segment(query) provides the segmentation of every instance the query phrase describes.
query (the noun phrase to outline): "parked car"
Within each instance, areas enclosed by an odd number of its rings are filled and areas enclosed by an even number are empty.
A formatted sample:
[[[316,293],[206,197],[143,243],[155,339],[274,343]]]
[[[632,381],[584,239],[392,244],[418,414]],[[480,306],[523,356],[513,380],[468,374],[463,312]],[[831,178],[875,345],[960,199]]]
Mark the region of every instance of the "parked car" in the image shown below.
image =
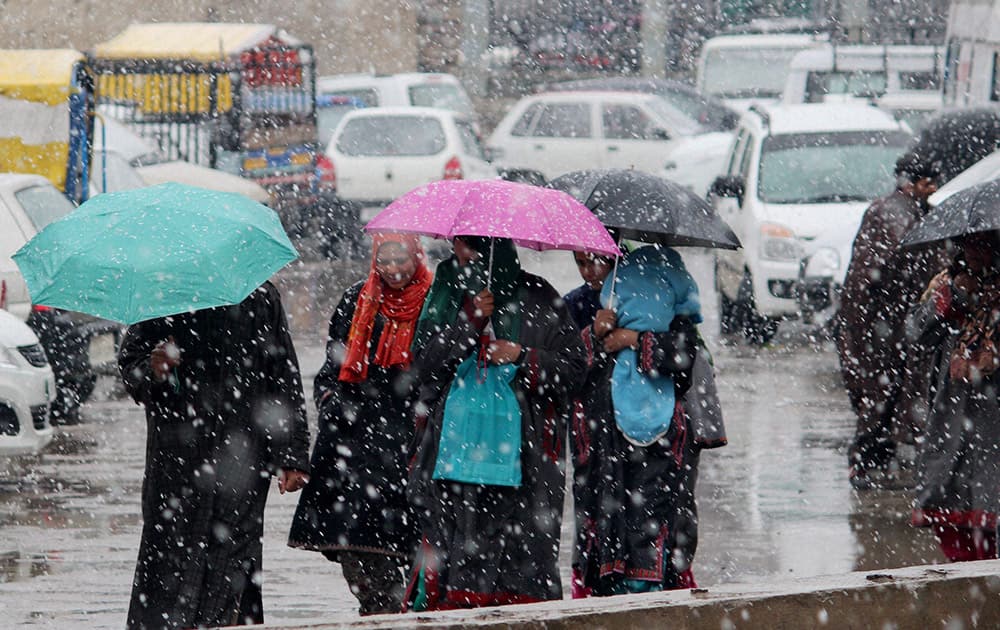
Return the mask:
[[[779,319],[801,316],[799,297],[800,266],[810,243],[838,233],[842,239],[833,246],[839,256],[825,281],[829,293],[842,283],[850,256],[849,248],[867,206],[875,198],[891,191],[894,185],[893,168],[898,155],[904,151],[911,137],[907,127],[876,107],[854,104],[754,105],[743,117],[727,162],[727,170],[712,184],[710,196],[718,212],[733,228],[744,247],[736,252],[717,252],[715,274],[720,303],[720,318],[722,333],[742,332],[752,342],[766,342],[775,334]]]
[[[37,337],[27,325],[15,316],[4,310],[0,310],[0,456],[33,455],[41,451],[52,439],[53,431],[50,421],[50,407],[56,392],[55,380],[45,352]]]
[[[779,101],[785,86],[790,61],[797,53],[822,43],[814,34],[757,34],[723,35],[711,38],[704,43],[699,57],[696,83],[699,93],[720,99],[732,108],[742,111],[747,109],[752,102]]]
[[[495,163],[501,170],[531,173],[548,180],[570,171],[599,168],[633,168],[660,175],[677,166],[670,156],[680,139],[706,134],[705,128],[658,96],[630,92],[583,91],[579,92],[550,92],[522,98],[503,118],[487,142]]]
[[[114,360],[114,339],[121,325],[86,315],[32,304],[23,278],[10,256],[47,225],[73,211],[74,205],[46,179],[38,175],[0,174],[0,277],[3,287],[3,301],[6,309],[27,323],[37,336],[50,359],[57,382],[52,403],[53,422],[74,422],[78,420],[79,405],[89,397],[95,385],[97,374]]]
[[[416,107],[362,109],[346,114],[334,132],[326,151],[337,175],[338,190],[341,197],[361,207],[361,220],[367,220],[393,199],[422,184],[443,179],[489,179],[497,176],[497,172],[487,161],[472,122],[467,116],[449,110]]]
[[[608,91],[639,92],[659,96],[710,131],[729,131],[735,128],[739,120],[739,114],[717,99],[700,94],[695,86],[681,81],[646,77],[610,77],[557,82],[545,85],[545,91],[554,92],[577,91]]]
[[[385,75],[365,73],[322,76],[317,79],[318,122],[320,143],[328,142],[341,118],[348,112],[363,107],[428,107],[452,110],[464,115],[475,122],[476,114],[471,101],[459,80],[451,74],[414,72]]]

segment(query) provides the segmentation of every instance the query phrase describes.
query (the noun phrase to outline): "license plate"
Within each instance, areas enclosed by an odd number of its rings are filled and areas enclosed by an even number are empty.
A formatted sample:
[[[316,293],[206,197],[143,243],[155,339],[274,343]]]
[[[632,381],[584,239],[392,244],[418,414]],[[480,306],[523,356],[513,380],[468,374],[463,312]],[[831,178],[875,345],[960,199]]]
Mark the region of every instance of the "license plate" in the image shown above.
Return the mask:
[[[89,354],[91,365],[96,367],[110,364],[116,361],[117,355],[115,344],[115,337],[113,333],[105,333],[92,336],[89,345]]]

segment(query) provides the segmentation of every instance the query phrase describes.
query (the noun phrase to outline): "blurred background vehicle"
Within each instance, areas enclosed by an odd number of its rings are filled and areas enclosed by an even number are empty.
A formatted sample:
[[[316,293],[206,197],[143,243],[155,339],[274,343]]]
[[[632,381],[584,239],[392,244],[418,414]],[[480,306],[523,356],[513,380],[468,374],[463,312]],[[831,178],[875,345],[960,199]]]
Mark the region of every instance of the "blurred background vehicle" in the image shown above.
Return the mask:
[[[577,91],[599,91],[638,92],[657,95],[710,131],[730,131],[738,125],[739,114],[717,99],[700,94],[695,86],[681,81],[648,77],[604,77],[556,82],[544,85],[541,91],[550,92]]]
[[[801,51],[818,45],[822,42],[813,34],[749,34],[745,35],[721,35],[705,41],[700,53],[697,72],[697,89],[704,95],[720,99],[735,110],[746,110],[752,102],[778,101],[782,96],[792,58]]]
[[[939,46],[923,45],[849,45],[825,43],[797,53],[791,61],[782,99],[785,104],[840,101],[858,99],[869,101],[890,112],[898,119],[906,121],[914,131],[919,130],[931,115],[942,108],[942,93],[943,51]]]
[[[116,339],[120,325],[81,314],[31,304],[22,276],[10,256],[47,224],[72,212],[76,204],[86,200],[91,191],[92,148],[95,113],[95,80],[84,54],[70,49],[54,50],[7,50],[0,52],[0,190],[0,271],[3,281],[0,302],[29,325],[40,340],[51,361],[56,380],[52,403],[53,423],[76,422],[79,417],[79,405],[91,395],[99,371],[112,367]]]
[[[95,96],[100,114],[116,119],[147,140],[171,160],[183,160],[245,177],[264,187],[273,196],[273,205],[294,241],[307,232],[324,194],[332,194],[315,159],[320,150],[317,128],[315,57],[311,47],[272,24],[197,22],[133,23],[113,38],[95,45],[88,59],[96,85]]]
[[[495,164],[502,171],[534,174],[537,179],[545,181],[570,171],[597,168],[634,168],[661,175],[672,161],[671,154],[680,139],[706,134],[706,128],[658,96],[634,92],[590,91],[566,91],[545,93],[524,97],[511,108],[489,138],[488,145]]]
[[[75,206],[45,178],[36,175],[0,174],[0,278],[2,282],[2,306],[20,319],[24,320],[40,341],[51,361],[51,369],[55,374],[55,385],[51,392],[53,423],[73,423],[79,420],[79,407],[92,393],[99,372],[111,370],[115,357],[115,340],[120,328],[119,324],[83,314],[32,304],[23,277],[11,257],[28,240],[47,225],[73,211]]]
[[[339,195],[360,208],[360,221],[366,221],[395,198],[422,184],[443,179],[488,179],[497,177],[497,171],[487,160],[471,119],[455,111],[420,107],[361,108],[345,115],[334,132],[326,151],[336,173]]]
[[[851,104],[806,104],[794,105],[753,106],[743,117],[724,173],[712,184],[711,197],[718,213],[731,226],[743,244],[741,251],[716,251],[715,279],[720,299],[720,328],[724,334],[741,333],[751,342],[764,343],[776,333],[779,319],[799,317],[804,309],[800,301],[800,266],[810,244],[821,240],[838,256],[829,258],[829,276],[813,279],[825,286],[827,295],[842,283],[850,257],[850,246],[868,203],[893,189],[893,164],[911,138],[907,127],[876,107]],[[821,302],[807,305],[809,312],[821,311],[830,306]],[[809,295],[821,293],[810,285]]]
[[[50,408],[56,389],[53,371],[49,365],[45,351],[31,329],[18,318],[0,308],[0,457],[19,455],[34,455],[41,451],[52,439],[53,431],[50,421]]]
[[[445,73],[412,72],[386,75],[366,73],[321,76],[317,80],[317,100],[321,103],[318,122],[320,142],[326,144],[343,115],[354,109],[364,107],[426,107],[446,109],[459,113],[476,122],[476,112],[469,97],[461,83],[455,76]]]

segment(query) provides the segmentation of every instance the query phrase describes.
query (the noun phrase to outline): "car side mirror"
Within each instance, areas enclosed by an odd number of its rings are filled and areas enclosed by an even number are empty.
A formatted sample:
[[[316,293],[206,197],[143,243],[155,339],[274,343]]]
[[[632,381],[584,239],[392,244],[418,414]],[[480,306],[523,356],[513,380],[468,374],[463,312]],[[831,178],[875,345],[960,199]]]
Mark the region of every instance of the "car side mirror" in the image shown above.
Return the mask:
[[[709,190],[710,194],[722,198],[735,198],[742,207],[745,186],[743,178],[737,175],[718,176],[713,182]]]
[[[671,136],[668,131],[662,128],[654,128],[652,131],[652,135],[654,139],[659,140],[670,140]]]

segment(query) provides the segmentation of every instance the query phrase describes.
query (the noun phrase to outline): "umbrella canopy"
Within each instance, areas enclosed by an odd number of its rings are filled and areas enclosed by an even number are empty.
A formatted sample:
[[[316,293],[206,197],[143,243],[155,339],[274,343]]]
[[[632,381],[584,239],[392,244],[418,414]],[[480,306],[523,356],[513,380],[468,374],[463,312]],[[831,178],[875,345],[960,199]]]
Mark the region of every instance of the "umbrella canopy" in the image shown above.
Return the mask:
[[[163,185],[96,196],[62,219],[50,224],[13,255],[23,274],[34,303],[87,313],[126,324],[205,308],[239,303],[273,274],[298,256],[274,211],[238,194],[216,192],[169,182]]]
[[[616,229],[622,238],[672,246],[695,246],[737,250],[741,246],[738,238],[729,227],[716,213],[710,204],[686,188],[663,178],[633,170],[610,169],[575,171],[552,180],[548,186],[567,192],[590,208],[605,226]]]
[[[911,230],[905,235],[901,242],[902,246],[911,246],[981,232],[1000,230],[1000,180],[992,180],[960,191],[944,200],[929,213]]]
[[[393,202],[366,225],[366,231],[410,232],[446,239],[464,235],[503,238],[509,238],[519,245],[538,250],[555,249],[585,251],[608,256],[620,256],[621,252],[604,227],[587,208],[567,194],[560,191],[501,180],[443,180],[421,186],[405,194]]]
[[[995,179],[1000,178],[1000,151],[994,151],[949,180],[946,184],[929,197],[929,202],[932,206],[936,206],[955,194],[972,186]]]

